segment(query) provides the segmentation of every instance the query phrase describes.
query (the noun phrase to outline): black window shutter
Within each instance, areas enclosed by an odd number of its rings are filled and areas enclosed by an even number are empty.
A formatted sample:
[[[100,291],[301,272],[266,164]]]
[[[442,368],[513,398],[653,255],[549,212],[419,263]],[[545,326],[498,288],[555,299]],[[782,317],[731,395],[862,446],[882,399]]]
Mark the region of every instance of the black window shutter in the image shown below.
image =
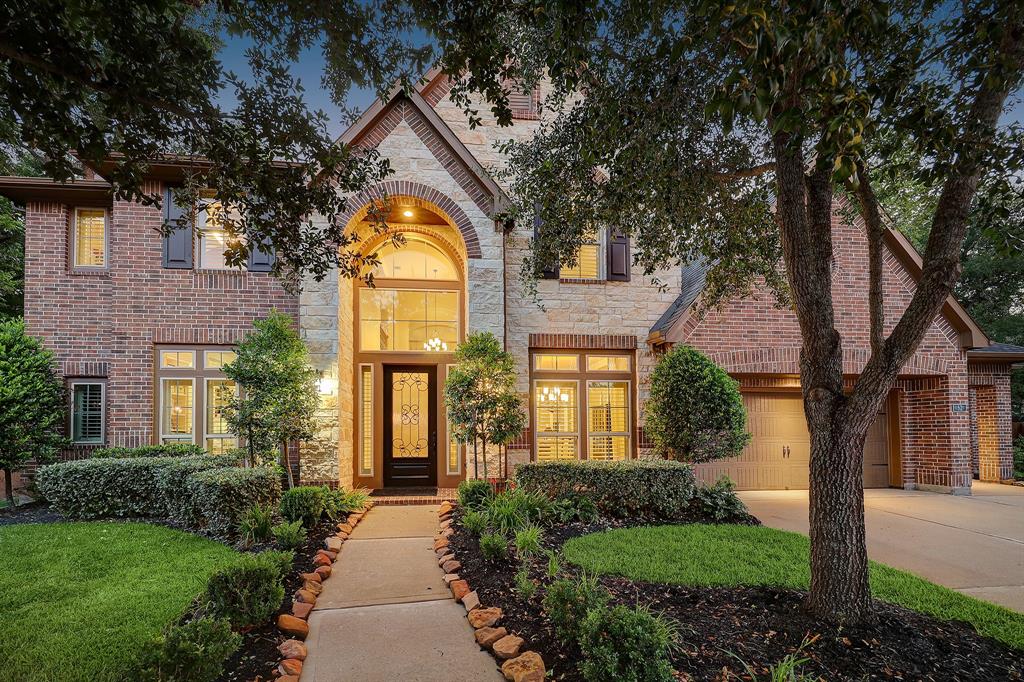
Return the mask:
[[[629,242],[628,237],[613,227],[609,233],[609,237],[607,253],[607,279],[611,281],[630,281],[631,265]]]
[[[169,228],[163,237],[163,267],[175,269],[191,269],[193,265],[193,226],[189,224],[178,226],[178,220],[191,212],[185,207],[180,206],[176,203],[171,187],[166,187],[163,202],[164,224]]]
[[[269,238],[265,238],[260,246],[252,249],[249,255],[247,266],[248,270],[252,272],[271,272],[275,261],[275,256],[273,246]]]
[[[559,269],[557,266],[553,268],[543,268],[541,272],[541,279],[559,279]],[[534,224],[534,240],[537,241],[540,235],[540,230],[543,222],[538,212],[535,211]]]

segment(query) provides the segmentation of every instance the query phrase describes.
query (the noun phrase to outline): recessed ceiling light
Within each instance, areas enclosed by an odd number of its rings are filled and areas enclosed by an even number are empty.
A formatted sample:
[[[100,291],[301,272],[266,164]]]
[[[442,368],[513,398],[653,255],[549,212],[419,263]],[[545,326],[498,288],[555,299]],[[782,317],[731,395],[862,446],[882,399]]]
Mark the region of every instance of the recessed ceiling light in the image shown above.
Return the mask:
[[[404,212],[403,210],[403,215],[406,217],[413,217],[413,211],[409,210],[405,210]]]

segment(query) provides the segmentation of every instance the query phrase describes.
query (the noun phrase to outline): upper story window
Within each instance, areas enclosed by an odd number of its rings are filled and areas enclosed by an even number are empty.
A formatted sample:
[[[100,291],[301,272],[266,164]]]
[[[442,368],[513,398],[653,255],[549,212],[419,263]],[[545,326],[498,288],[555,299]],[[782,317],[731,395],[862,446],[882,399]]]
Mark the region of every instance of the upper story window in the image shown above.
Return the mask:
[[[381,264],[372,272],[376,278],[432,280],[441,280],[454,281],[458,279],[455,266],[451,259],[437,247],[426,241],[409,235],[400,247],[388,242],[375,252]]]
[[[100,208],[80,208],[75,208],[73,224],[72,247],[72,262],[74,268],[94,268],[98,269],[107,267],[107,210]]]
[[[603,279],[602,257],[605,249],[601,233],[595,232],[587,237],[576,254],[575,265],[571,266],[562,265],[559,272],[560,279],[573,279],[596,280]]]
[[[631,277],[631,268],[632,264],[628,237],[615,228],[596,229],[584,238],[571,265],[563,262],[559,268],[543,268],[541,275],[543,279],[560,279],[578,282],[629,281]],[[538,239],[543,226],[540,216],[536,215],[534,219],[534,240]]]
[[[238,269],[228,264],[225,258],[225,251],[236,238],[232,236],[226,228],[225,222],[227,215],[222,204],[212,199],[207,201],[202,205],[198,215],[198,243],[199,269]]]

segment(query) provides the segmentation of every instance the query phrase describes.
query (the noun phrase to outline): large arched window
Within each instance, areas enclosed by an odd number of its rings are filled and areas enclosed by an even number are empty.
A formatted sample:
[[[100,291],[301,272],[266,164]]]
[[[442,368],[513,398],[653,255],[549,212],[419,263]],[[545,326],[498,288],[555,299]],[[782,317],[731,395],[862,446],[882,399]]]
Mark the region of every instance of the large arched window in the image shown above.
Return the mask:
[[[373,270],[375,287],[361,286],[358,291],[359,325],[359,351],[453,352],[459,340],[461,283],[458,266],[444,250],[420,235],[407,234],[404,243],[398,247],[388,241],[374,252],[381,264]]]

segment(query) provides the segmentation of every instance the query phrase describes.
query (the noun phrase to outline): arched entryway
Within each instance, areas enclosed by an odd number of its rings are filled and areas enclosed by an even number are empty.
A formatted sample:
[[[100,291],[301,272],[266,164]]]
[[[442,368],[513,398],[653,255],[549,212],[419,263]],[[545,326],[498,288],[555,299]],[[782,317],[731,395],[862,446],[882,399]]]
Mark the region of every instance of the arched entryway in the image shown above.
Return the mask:
[[[353,280],[348,293],[351,302],[352,442],[354,485],[373,489],[388,488],[454,487],[463,476],[462,449],[450,442],[443,400],[443,382],[454,361],[454,351],[466,335],[466,249],[459,230],[439,208],[417,197],[391,197],[391,210],[387,220],[389,230],[383,234],[375,233],[370,225],[354,226],[364,238],[359,251],[370,260],[365,274],[373,275],[371,281]]]

